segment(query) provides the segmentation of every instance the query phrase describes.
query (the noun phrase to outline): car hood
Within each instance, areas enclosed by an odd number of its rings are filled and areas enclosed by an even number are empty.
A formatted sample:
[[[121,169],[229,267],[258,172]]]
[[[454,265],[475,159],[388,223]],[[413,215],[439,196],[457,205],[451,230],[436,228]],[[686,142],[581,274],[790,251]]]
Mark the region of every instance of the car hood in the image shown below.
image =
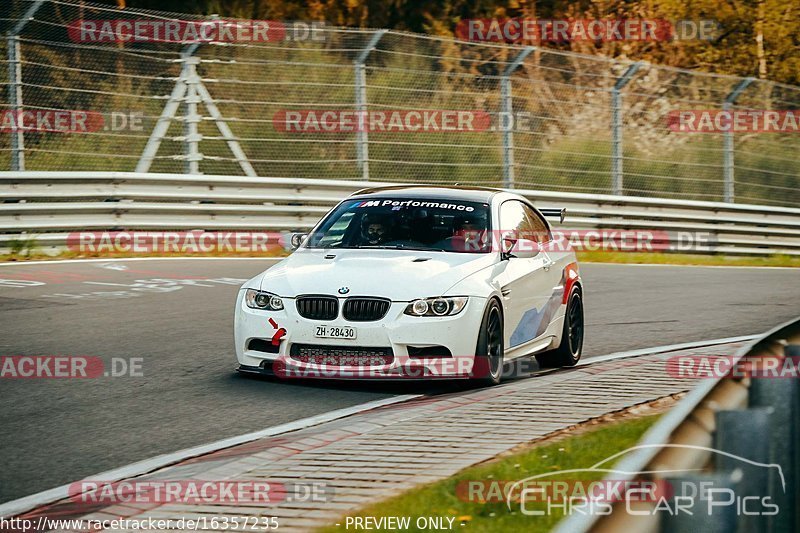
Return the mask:
[[[301,249],[263,273],[259,285],[261,289],[285,297],[294,297],[301,294],[320,294],[337,295],[340,288],[348,287],[347,296],[373,296],[389,298],[394,301],[408,301],[419,298],[444,295],[448,289],[466,277],[497,262],[494,254],[476,254],[398,250],[321,250]]]

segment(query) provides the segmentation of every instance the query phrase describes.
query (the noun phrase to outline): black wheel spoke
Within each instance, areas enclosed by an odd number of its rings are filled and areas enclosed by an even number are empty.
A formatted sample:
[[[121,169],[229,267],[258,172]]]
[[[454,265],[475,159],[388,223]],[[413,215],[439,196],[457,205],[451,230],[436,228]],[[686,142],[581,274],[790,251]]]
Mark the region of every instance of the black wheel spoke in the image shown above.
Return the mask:
[[[576,355],[578,354],[582,344],[583,328],[583,321],[582,304],[581,299],[577,297],[572,299],[568,314],[568,322],[567,327],[569,347],[572,354]]]
[[[497,312],[492,312],[489,317],[487,328],[487,355],[489,359],[490,371],[493,376],[497,374],[501,363],[502,353],[502,344],[500,323],[500,319]]]

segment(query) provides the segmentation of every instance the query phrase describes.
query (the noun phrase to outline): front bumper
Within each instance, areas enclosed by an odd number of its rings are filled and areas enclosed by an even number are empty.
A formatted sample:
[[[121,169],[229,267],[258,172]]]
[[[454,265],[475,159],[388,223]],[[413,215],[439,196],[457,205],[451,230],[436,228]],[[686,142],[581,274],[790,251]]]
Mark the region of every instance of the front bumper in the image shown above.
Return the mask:
[[[279,377],[346,379],[391,379],[466,378],[471,377],[475,351],[487,298],[470,297],[466,306],[458,315],[442,317],[414,317],[403,314],[408,302],[392,302],[389,310],[382,320],[366,322],[352,322],[341,317],[328,321],[309,320],[299,315],[293,298],[283,298],[285,308],[279,312],[251,309],[243,303],[244,290],[240,290],[236,304],[234,331],[236,355],[241,371],[273,374]],[[292,344],[328,346],[345,349],[355,347],[390,348],[394,357],[390,364],[350,365],[338,365],[306,363],[294,360],[290,356]],[[354,340],[316,338],[314,334],[317,325],[355,327],[357,334]],[[424,348],[430,346],[443,346],[449,350],[451,358],[416,356],[409,355],[409,348]],[[250,348],[254,338],[261,348],[268,344],[276,354]],[[273,335],[282,328],[286,331],[276,347],[272,344]],[[339,298],[340,309],[345,298]]]

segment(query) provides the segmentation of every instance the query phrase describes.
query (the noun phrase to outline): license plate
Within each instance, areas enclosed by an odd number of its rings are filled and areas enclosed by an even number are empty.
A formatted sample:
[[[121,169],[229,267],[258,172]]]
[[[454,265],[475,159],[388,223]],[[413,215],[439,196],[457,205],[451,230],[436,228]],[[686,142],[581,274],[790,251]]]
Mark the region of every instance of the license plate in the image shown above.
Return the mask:
[[[320,338],[356,339],[356,332],[355,328],[347,326],[316,326],[315,333],[315,337]]]

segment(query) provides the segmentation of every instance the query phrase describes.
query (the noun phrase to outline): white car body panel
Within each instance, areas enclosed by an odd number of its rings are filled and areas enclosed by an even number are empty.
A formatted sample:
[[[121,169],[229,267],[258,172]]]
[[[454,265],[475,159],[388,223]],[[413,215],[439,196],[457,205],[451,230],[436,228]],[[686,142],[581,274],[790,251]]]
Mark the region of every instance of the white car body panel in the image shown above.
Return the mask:
[[[321,248],[301,247],[291,255],[244,284],[236,302],[234,335],[237,360],[241,369],[259,369],[266,362],[289,358],[292,344],[371,347],[391,347],[394,359],[387,369],[406,365],[415,360],[409,356],[408,347],[446,346],[453,356],[474,357],[483,315],[490,297],[501,302],[503,312],[505,361],[559,346],[565,310],[564,297],[567,264],[577,264],[572,251],[542,251],[533,257],[502,258],[498,249],[488,253],[465,253],[418,250]],[[469,301],[461,312],[453,316],[416,317],[403,314],[409,301],[438,296],[469,296]],[[392,302],[388,312],[382,319],[368,322],[349,322],[342,317],[341,309],[345,299],[356,296],[386,298]],[[326,295],[339,298],[339,313],[336,318],[322,322],[301,317],[296,306],[296,297],[302,295]],[[276,311],[250,308],[243,302],[245,289],[257,289],[282,297],[284,310]],[[329,326],[349,326],[357,328],[357,339],[319,339],[314,336],[315,327],[323,323]],[[275,354],[249,348],[252,339],[270,339],[278,326],[286,331]],[[500,205],[506,200],[522,198],[511,193],[497,192],[491,196],[491,219],[498,221]],[[440,194],[453,194],[457,199],[459,190],[433,189]],[[345,287],[350,290],[345,295],[337,291]]]
[[[260,281],[260,289],[286,298],[301,294],[334,294],[342,286],[350,287],[353,291],[348,296],[365,295],[389,298],[393,301],[409,301],[420,298],[446,294],[447,289],[478,270],[492,266],[496,259],[490,254],[445,253],[423,251],[342,249],[337,250],[300,249],[265,272]],[[428,259],[423,262],[413,262],[420,259]],[[324,259],[330,255],[336,256],[331,259]]]

